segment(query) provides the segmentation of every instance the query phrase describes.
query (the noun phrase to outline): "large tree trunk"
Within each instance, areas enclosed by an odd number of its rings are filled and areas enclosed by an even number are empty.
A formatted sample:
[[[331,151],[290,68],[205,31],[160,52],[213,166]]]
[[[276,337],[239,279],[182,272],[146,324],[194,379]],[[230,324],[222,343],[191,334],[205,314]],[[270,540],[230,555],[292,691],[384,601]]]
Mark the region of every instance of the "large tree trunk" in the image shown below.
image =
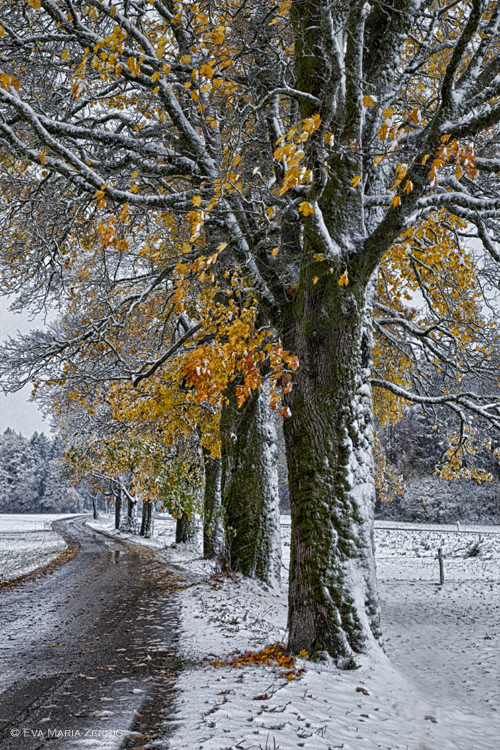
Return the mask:
[[[293,317],[288,328],[291,334],[284,344],[299,357],[300,366],[294,377],[293,388],[286,398],[292,416],[284,424],[287,455],[292,522],[289,611],[289,648],[293,653],[304,649],[310,653],[327,651],[346,668],[355,666],[355,654],[366,651],[379,635],[379,614],[377,601],[373,533],[373,514],[375,495],[372,453],[372,405],[370,383],[370,330],[366,322],[367,303],[366,285],[350,283],[339,287],[338,280],[342,272],[324,274],[315,285],[312,280],[313,271],[310,265],[293,306]]]
[[[181,516],[177,519],[176,526],[176,543],[188,543],[194,540],[196,533],[196,525],[194,519],[190,519],[187,513],[183,512]]]
[[[141,524],[140,535],[146,538],[152,538],[154,534],[154,516],[156,504],[154,501],[147,502],[143,501],[142,518]]]
[[[236,387],[234,383],[225,393],[229,403],[223,406],[221,417],[222,484],[222,503],[224,514],[226,549],[226,561],[230,568],[251,577],[256,577],[270,585],[280,584],[281,570],[281,550],[275,421],[268,404],[269,396],[267,388],[253,393],[238,410],[236,402]]]
[[[203,449],[205,473],[204,513],[203,528],[203,555],[205,559],[217,559],[221,556],[224,546],[224,533],[222,516],[221,497],[221,476],[222,470],[220,458],[211,458],[209,450]]]
[[[122,493],[121,488],[114,491],[115,503],[115,529],[119,530],[121,525],[122,515]]]

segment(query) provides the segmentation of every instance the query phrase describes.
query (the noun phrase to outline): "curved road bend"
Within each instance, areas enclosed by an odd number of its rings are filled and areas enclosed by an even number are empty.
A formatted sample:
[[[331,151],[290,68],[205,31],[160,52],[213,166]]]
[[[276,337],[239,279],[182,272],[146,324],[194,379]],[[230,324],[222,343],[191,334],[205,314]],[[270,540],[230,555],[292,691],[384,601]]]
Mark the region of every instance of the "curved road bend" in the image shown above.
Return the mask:
[[[78,554],[69,562],[45,576],[0,591],[0,749],[5,750],[37,750],[41,748],[93,748],[100,750],[141,747],[150,740],[169,713],[169,704],[176,673],[173,646],[177,620],[172,594],[179,585],[179,575],[149,550],[98,534],[84,524],[86,519],[79,518],[53,524],[69,544],[79,548]]]

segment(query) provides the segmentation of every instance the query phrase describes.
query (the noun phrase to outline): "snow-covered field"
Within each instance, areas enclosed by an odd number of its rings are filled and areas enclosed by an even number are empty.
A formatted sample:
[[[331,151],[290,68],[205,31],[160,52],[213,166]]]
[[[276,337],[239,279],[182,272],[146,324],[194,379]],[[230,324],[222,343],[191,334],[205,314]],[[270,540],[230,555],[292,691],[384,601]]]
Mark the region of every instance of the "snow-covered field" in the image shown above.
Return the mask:
[[[57,557],[67,546],[61,536],[51,529],[51,525],[54,520],[71,517],[71,514],[35,514],[31,515],[13,514],[0,514],[0,583],[10,581],[47,564]]]
[[[500,536],[487,536],[492,527],[457,532],[452,525],[445,536],[442,528],[398,524],[396,532],[377,523],[376,544],[386,652],[390,659],[380,653],[364,658],[362,668],[349,672],[340,671],[331,663],[298,660],[295,668],[306,671],[289,681],[282,667],[261,665],[213,666],[233,659],[236,652],[259,651],[269,644],[286,640],[286,579],[280,590],[271,591],[249,579],[215,577],[195,546],[162,549],[161,555],[185,569],[189,585],[178,595],[182,622],[177,646],[188,665],[177,681],[176,714],[167,726],[169,739],[150,739],[144,747],[182,750],[334,750],[497,750],[500,746]],[[157,526],[165,532],[153,541],[140,542],[161,549],[173,542],[174,522],[164,521]],[[436,557],[438,545],[445,548],[447,576],[445,586],[438,586],[439,572]],[[284,580],[289,556],[289,533],[283,526]],[[90,524],[95,528],[112,529],[111,517]],[[475,543],[479,544],[477,556],[468,556]]]

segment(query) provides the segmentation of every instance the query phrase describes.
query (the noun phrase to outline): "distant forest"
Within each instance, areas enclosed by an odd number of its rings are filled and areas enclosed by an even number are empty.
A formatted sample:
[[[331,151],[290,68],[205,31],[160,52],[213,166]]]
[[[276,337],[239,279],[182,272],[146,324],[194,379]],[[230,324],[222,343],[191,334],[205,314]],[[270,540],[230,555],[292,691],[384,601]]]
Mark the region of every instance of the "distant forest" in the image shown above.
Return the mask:
[[[61,439],[57,436],[50,438],[43,433],[35,432],[29,439],[8,427],[0,437],[0,513],[73,512],[92,506],[82,487],[75,487],[70,479],[64,459],[64,449]]]
[[[468,441],[468,453],[463,452],[450,474],[454,478],[445,478],[453,458],[453,444],[450,439],[455,427],[443,409],[435,409],[433,414],[425,412],[418,407],[410,407],[405,410],[401,419],[395,424],[379,425],[377,431],[377,449],[375,453],[377,468],[377,498],[375,512],[376,518],[436,523],[456,522],[500,524],[500,483],[499,444],[490,430],[476,431],[474,438]]]

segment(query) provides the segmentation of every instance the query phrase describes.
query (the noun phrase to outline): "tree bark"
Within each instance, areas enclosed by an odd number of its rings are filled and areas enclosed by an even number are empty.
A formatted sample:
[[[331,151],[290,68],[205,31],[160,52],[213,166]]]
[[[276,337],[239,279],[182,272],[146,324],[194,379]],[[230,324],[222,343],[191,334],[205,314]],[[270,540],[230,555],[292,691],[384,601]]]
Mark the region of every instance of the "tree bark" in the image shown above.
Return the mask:
[[[136,517],[137,501],[137,497],[129,495],[127,505],[127,514],[125,518],[122,523],[121,530],[127,532],[135,534],[137,533],[137,521]]]
[[[146,538],[152,538],[154,534],[154,516],[156,505],[154,501],[148,502],[143,502],[142,515],[141,527],[140,531],[140,535]]]
[[[285,346],[299,356],[300,366],[294,377],[292,391],[285,397],[292,416],[284,421],[292,521],[289,610],[289,650],[296,653],[303,649],[310,653],[327,651],[345,668],[355,667],[355,654],[367,651],[379,636],[379,613],[377,600],[373,532],[375,493],[372,451],[372,404],[370,382],[370,358],[371,334],[366,314],[370,306],[366,284],[350,281],[346,287],[338,285],[343,268],[323,275],[315,285],[312,280],[312,266],[303,273],[299,292],[292,307]]]
[[[222,491],[226,546],[226,564],[232,569],[251,577],[255,577],[272,586],[280,583],[281,569],[281,547],[275,421],[269,406],[269,394],[267,388],[254,392],[238,410],[236,400],[236,386],[234,382],[225,394],[229,403],[223,406],[221,417]]]
[[[212,458],[209,451],[203,449],[205,473],[204,513],[203,532],[203,555],[205,559],[216,559],[220,557],[224,547],[224,533],[222,516],[221,497],[221,479],[222,467],[220,458]]]
[[[120,487],[114,492],[115,500],[115,529],[119,530],[121,525],[122,513],[122,492]]]
[[[194,519],[190,519],[187,513],[183,512],[181,516],[177,519],[176,528],[176,543],[188,543],[193,541],[196,533],[196,528]]]

